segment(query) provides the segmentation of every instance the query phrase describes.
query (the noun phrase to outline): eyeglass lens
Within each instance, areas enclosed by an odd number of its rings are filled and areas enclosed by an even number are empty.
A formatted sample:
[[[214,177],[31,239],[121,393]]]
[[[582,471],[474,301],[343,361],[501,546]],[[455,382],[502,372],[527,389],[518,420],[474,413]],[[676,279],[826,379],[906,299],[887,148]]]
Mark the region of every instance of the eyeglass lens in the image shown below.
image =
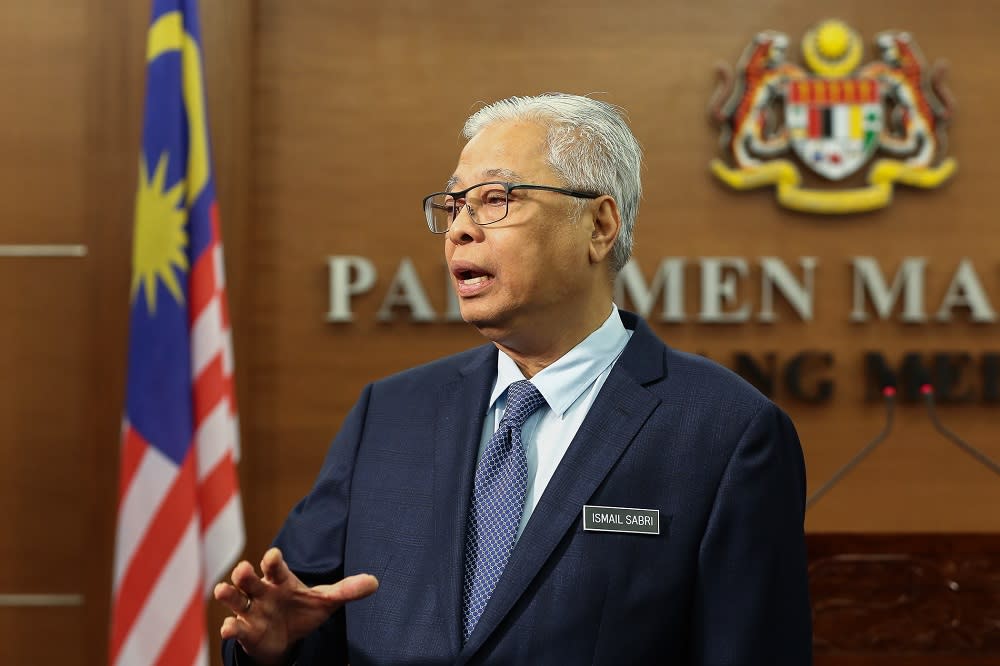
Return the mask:
[[[463,209],[467,209],[474,222],[481,225],[496,222],[504,218],[507,213],[508,195],[505,186],[500,183],[488,183],[476,187],[465,193],[444,193],[433,196],[427,203],[428,219],[433,231],[440,233],[448,230],[455,219],[461,214]]]

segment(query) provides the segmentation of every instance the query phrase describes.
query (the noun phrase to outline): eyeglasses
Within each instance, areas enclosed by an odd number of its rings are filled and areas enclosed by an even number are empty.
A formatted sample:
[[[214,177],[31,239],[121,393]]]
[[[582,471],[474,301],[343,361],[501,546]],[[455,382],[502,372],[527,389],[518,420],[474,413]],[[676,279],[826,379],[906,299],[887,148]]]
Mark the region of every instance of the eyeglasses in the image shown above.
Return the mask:
[[[492,224],[502,220],[507,216],[512,192],[519,190],[535,190],[548,191],[584,199],[594,199],[603,195],[597,193],[572,190],[551,186],[513,183],[496,181],[477,184],[461,191],[434,193],[424,198],[423,207],[428,227],[432,233],[446,233],[463,210],[467,210],[473,222],[482,226]]]

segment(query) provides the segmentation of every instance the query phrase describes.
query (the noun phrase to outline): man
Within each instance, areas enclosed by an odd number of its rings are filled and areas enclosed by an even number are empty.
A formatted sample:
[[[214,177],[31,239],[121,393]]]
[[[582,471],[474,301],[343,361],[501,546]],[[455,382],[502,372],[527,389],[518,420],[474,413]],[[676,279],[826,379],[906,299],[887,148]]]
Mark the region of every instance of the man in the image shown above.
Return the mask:
[[[629,258],[640,191],[640,148],[615,108],[591,98],[554,94],[504,100],[483,108],[466,122],[468,141],[446,188],[423,202],[429,228],[444,235],[445,251],[463,317],[493,343],[374,383],[366,388],[334,441],[313,490],[293,511],[261,564],[261,577],[244,561],[214,593],[234,613],[221,628],[227,664],[629,664],[796,665],[811,663],[811,635],[803,529],[804,473],[801,449],[790,420],[762,395],[728,371],[701,358],[670,350],[636,317],[612,304],[613,277]]]

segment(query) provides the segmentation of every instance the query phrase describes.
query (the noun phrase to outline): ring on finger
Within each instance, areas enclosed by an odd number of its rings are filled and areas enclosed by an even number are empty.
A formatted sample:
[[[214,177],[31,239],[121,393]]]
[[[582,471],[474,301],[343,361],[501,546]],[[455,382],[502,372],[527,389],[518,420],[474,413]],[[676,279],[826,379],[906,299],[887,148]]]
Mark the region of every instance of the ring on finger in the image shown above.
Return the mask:
[[[244,608],[241,610],[244,614],[249,612],[252,606],[252,599],[253,598],[248,595],[246,597],[246,602]]]

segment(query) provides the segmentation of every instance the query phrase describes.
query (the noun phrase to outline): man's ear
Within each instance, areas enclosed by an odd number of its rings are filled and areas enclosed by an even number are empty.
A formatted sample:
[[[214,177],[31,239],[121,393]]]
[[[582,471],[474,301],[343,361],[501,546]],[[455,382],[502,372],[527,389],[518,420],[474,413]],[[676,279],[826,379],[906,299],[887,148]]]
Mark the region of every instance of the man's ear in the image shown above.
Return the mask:
[[[591,262],[595,264],[603,262],[612,251],[621,226],[621,218],[617,204],[611,196],[605,195],[597,200],[597,207],[593,220],[593,225],[589,251]]]

